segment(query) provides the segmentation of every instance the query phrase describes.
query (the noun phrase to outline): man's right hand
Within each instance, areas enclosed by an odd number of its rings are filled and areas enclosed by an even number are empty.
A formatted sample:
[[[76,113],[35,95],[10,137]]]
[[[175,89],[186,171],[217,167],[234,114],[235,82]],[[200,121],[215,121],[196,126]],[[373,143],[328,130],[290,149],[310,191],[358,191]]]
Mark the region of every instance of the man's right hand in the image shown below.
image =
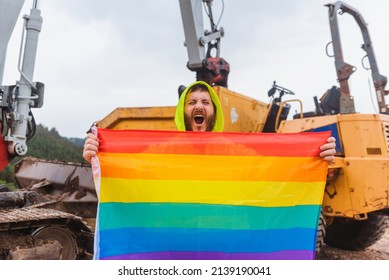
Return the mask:
[[[84,159],[90,163],[91,163],[91,159],[93,156],[97,156],[98,151],[99,143],[98,137],[92,133],[88,133],[84,144],[83,155]]]

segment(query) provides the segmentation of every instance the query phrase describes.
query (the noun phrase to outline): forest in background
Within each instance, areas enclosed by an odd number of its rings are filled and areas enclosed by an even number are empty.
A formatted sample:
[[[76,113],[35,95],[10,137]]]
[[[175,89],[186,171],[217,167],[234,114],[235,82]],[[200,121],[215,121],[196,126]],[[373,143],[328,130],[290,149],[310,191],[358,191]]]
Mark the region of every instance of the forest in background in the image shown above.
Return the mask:
[[[35,135],[31,140],[27,142],[28,147],[28,151],[26,155],[22,157],[18,156],[13,159],[9,165],[0,172],[0,183],[12,186],[14,183],[14,165],[25,157],[34,157],[47,160],[52,160],[81,163],[86,161],[82,158],[82,154],[84,139],[78,138],[68,138],[61,136],[55,128],[50,129],[41,124],[37,125]]]

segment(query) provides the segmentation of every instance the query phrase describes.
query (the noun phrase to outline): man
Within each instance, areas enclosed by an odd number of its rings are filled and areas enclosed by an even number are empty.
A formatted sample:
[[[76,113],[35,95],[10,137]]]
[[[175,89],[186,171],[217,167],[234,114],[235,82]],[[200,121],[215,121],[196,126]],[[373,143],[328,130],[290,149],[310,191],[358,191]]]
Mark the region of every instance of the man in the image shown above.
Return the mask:
[[[224,124],[224,120],[220,102],[219,99],[213,89],[205,82],[197,82],[186,88],[180,97],[176,110],[175,119],[175,123],[178,129],[182,131],[214,131],[219,132],[223,131]]]
[[[175,118],[174,120],[178,130],[185,131],[212,131],[219,132],[223,131],[224,124],[224,120],[220,102],[217,95],[210,85],[202,81],[198,81],[187,87],[180,97],[176,110]],[[90,162],[92,157],[97,155],[99,143],[97,136],[91,133],[88,133],[84,146],[83,155],[84,159]],[[334,156],[336,152],[335,148],[336,146],[334,137],[329,137],[326,144],[325,144],[320,147],[322,159],[330,162],[334,160]]]

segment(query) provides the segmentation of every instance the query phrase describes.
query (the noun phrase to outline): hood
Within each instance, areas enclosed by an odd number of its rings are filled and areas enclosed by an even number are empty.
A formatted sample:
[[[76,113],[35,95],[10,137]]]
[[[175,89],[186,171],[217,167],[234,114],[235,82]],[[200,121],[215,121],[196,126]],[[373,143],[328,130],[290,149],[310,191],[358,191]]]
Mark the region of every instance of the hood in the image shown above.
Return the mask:
[[[217,132],[222,132],[224,127],[224,121],[223,114],[220,101],[216,93],[210,85],[205,82],[201,81],[197,81],[188,86],[181,95],[178,103],[176,109],[175,117],[174,120],[178,130],[182,131],[186,130],[185,126],[184,115],[184,108],[186,96],[188,92],[191,87],[197,84],[202,84],[207,86],[211,99],[215,106],[215,113],[216,117],[214,126],[212,131]]]

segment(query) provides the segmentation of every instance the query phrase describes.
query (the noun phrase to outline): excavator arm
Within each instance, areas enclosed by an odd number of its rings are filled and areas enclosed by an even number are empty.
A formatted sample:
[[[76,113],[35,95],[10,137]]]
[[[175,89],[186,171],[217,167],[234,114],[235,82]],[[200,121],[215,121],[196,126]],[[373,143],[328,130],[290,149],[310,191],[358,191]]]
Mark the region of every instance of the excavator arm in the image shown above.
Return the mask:
[[[378,67],[375,56],[367,25],[360,13],[354,8],[340,1],[334,3],[325,5],[329,8],[329,18],[335,62],[336,70],[340,87],[340,113],[355,113],[354,103],[350,93],[348,79],[355,70],[355,67],[349,64],[344,62],[343,57],[342,48],[337,17],[338,12],[339,10],[339,14],[347,13],[353,16],[360,28],[364,42],[362,49],[366,52],[366,56],[368,57],[373,80],[376,92],[377,100],[380,113],[387,114],[389,113],[388,107],[385,101],[385,97],[389,92],[385,88],[387,82],[387,78],[379,73]]]
[[[42,23],[42,19],[37,0],[33,0],[33,6],[30,11],[30,14],[23,17],[24,21],[23,33],[20,51],[18,68],[20,75],[20,80],[14,85],[3,85],[3,77],[8,43],[24,3],[24,0],[0,0],[1,13],[0,30],[0,98],[1,122],[3,131],[7,131],[4,137],[8,147],[8,152],[10,156],[19,155],[25,155],[27,152],[27,146],[26,142],[33,136],[35,129],[35,122],[30,108],[40,108],[43,104],[43,100],[44,84],[37,82],[33,82],[35,63],[39,34],[41,30]]]
[[[212,85],[217,85],[227,87],[230,68],[229,64],[220,55],[220,39],[224,36],[224,32],[223,28],[218,29],[217,24],[214,22],[212,10],[212,0],[179,0],[185,36],[185,45],[187,49],[189,59],[187,66],[190,70],[196,72],[196,79],[204,81]],[[203,3],[209,17],[211,26],[211,31],[204,30],[203,16],[202,9]],[[212,56],[211,52],[213,51],[217,52]]]

